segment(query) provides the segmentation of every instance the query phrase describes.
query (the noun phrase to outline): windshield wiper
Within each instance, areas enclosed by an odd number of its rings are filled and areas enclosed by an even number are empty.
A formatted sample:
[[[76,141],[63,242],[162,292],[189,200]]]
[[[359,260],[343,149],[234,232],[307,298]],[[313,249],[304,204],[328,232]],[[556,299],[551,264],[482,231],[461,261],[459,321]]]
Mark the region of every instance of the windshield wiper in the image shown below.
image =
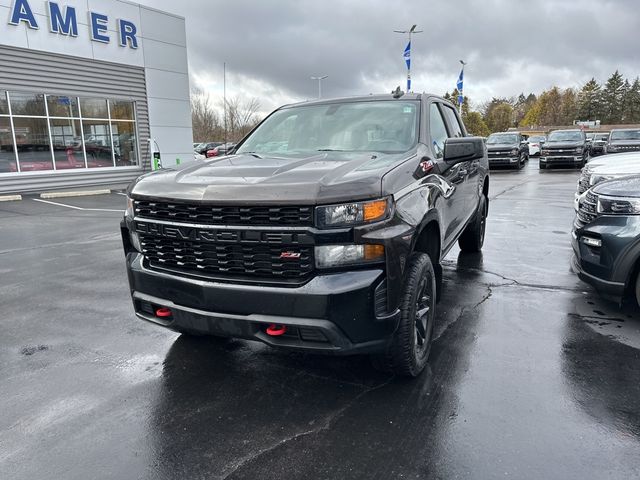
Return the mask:
[[[344,150],[334,149],[326,148],[324,149],[319,149],[316,151],[323,152],[335,152],[346,151]]]
[[[261,159],[263,158],[255,152],[241,152],[242,154],[246,154],[251,155],[256,158]]]

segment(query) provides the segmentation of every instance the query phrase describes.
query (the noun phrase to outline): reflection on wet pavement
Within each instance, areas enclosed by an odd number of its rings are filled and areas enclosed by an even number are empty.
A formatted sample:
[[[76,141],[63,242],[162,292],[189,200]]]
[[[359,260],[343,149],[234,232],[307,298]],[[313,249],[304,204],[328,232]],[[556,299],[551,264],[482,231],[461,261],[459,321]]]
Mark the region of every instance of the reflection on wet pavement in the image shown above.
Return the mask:
[[[455,248],[444,262],[443,291],[429,366],[423,375],[412,381],[375,372],[366,357],[325,357],[276,350],[251,342],[180,336],[134,320],[118,237],[110,234],[118,216],[106,214],[100,221],[86,215],[70,216],[56,210],[47,215],[41,204],[30,213],[27,205],[12,206],[11,216],[0,217],[12,251],[2,257],[3,334],[0,338],[0,478],[138,478],[159,479],[404,478],[625,479],[640,478],[640,320],[637,310],[601,300],[569,270],[569,236],[577,171],[538,172],[533,160],[522,172],[496,172],[492,177],[488,238],[482,255],[463,255]],[[50,232],[45,235],[38,227],[46,215]],[[18,240],[25,231],[31,235],[26,243]],[[93,240],[76,244],[76,236]]]

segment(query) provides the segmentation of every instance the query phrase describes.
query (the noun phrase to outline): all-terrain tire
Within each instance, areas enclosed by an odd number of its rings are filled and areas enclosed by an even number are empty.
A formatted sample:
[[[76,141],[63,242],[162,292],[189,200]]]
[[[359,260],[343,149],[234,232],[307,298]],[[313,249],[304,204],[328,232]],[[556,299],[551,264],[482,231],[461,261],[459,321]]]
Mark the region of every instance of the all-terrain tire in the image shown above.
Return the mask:
[[[430,256],[423,253],[414,253],[409,259],[400,306],[400,319],[398,327],[385,351],[381,354],[372,357],[372,363],[376,368],[402,376],[415,377],[419,375],[426,366],[431,347],[435,319],[436,297],[436,275]]]
[[[640,307],[640,274],[639,272],[637,279],[636,278],[635,293],[636,301],[639,307]]]
[[[458,240],[459,247],[463,253],[475,253],[480,252],[483,247],[486,229],[486,220],[488,212],[488,200],[486,196],[482,195],[474,217],[467,226]]]

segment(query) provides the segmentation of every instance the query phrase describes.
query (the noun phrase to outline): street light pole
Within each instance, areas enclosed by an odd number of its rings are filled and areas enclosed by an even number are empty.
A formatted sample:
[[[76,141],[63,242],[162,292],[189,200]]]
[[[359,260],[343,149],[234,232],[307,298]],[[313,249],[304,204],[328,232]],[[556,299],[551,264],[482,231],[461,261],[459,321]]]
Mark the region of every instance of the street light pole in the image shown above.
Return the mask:
[[[310,78],[313,80],[317,80],[318,82],[318,96],[319,100],[322,96],[321,85],[322,80],[328,78],[328,75],[323,75],[325,76],[311,76]]]
[[[415,30],[417,26],[415,24],[408,30],[399,31],[394,29],[394,33],[404,34],[408,34],[408,45],[411,45],[412,38],[412,34],[422,33],[424,31],[419,31]],[[411,75],[410,60],[410,55],[407,62],[407,94],[411,89]],[[410,52],[409,50],[409,56]]]

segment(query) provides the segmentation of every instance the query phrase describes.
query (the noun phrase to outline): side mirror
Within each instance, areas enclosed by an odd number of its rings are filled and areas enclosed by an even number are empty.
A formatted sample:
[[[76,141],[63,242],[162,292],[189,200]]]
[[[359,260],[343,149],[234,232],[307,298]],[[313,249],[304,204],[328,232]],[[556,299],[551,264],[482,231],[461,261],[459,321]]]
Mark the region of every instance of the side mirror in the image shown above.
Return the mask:
[[[485,145],[483,139],[480,137],[464,137],[460,138],[450,138],[445,141],[444,150],[444,160],[447,164],[452,165],[459,163],[478,159],[483,157],[485,152]]]

